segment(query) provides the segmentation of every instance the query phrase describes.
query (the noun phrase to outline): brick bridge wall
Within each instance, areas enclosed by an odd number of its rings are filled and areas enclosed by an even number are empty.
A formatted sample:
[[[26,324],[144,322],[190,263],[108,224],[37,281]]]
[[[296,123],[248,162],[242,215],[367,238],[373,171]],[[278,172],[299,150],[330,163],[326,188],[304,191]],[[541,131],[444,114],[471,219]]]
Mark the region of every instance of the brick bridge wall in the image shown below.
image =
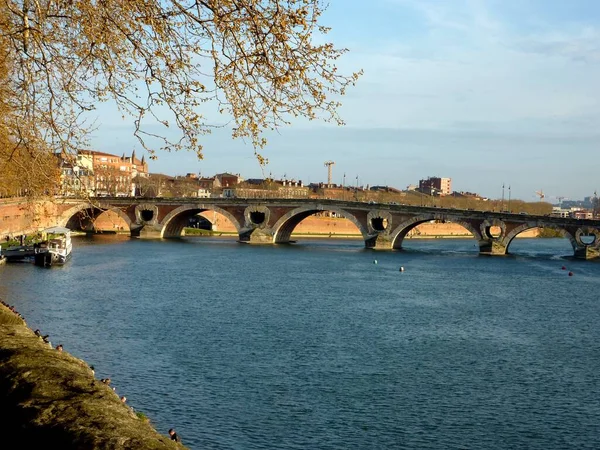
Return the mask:
[[[296,227],[293,234],[302,235],[308,235],[312,234],[319,235],[354,235],[360,238],[360,231],[349,219],[323,216],[309,216]],[[407,237],[434,237],[438,236],[447,237],[472,237],[471,233],[461,225],[453,223],[426,223],[417,226]],[[95,226],[98,231],[111,232],[129,232],[127,223],[117,214],[111,211],[106,211],[95,220]],[[215,231],[235,234],[236,230],[231,221],[221,214],[215,211],[206,211],[200,214],[212,223]],[[537,237],[539,233],[539,228],[523,231],[518,237]]]
[[[98,199],[100,209],[114,209],[131,228],[132,235],[147,238],[176,237],[181,235],[190,217],[206,210],[219,212],[232,221],[241,241],[256,244],[274,244],[290,242],[292,233],[310,232],[310,222],[316,223],[314,218],[301,223],[316,213],[331,211],[342,214],[354,224],[365,241],[365,247],[384,250],[401,248],[403,239],[412,236],[427,236],[433,223],[441,229],[441,224],[455,224],[433,233],[454,236],[468,236],[461,227],[469,231],[478,242],[480,253],[498,255],[506,254],[511,241],[517,236],[537,227],[548,227],[557,229],[570,240],[576,257],[588,259],[600,257],[600,221],[589,221],[500,212],[458,210],[450,208],[418,207],[406,205],[369,204],[352,201],[277,199],[168,199],[164,198],[148,199]],[[75,206],[63,214],[63,219],[68,219],[79,206]],[[582,240],[584,236],[593,238],[590,242]],[[89,221],[85,229],[93,229]],[[101,212],[96,208],[95,218]],[[222,221],[221,232],[226,230]],[[329,228],[333,229],[333,223],[329,222]]]
[[[383,250],[401,248],[403,238],[419,235],[428,235],[430,227],[439,227],[435,234],[467,236],[462,227],[470,231],[479,244],[481,254],[505,255],[512,239],[535,227],[548,227],[557,229],[571,241],[575,257],[589,259],[600,257],[600,220],[563,219],[550,217],[479,211],[472,211],[401,205],[394,206],[351,202],[280,199],[213,199],[202,201],[191,199],[169,199],[103,198],[93,205],[74,199],[57,199],[53,202],[38,201],[34,204],[16,200],[4,201],[0,204],[0,232],[15,234],[28,233],[54,225],[65,225],[73,229],[94,230],[94,220],[108,209],[114,210],[99,220],[111,229],[122,231],[130,229],[132,235],[144,238],[177,237],[183,232],[189,217],[206,210],[217,211],[227,217],[228,221],[221,221],[221,230],[226,231],[225,225],[230,219],[237,229],[241,241],[258,244],[288,243],[292,233],[325,232],[335,229],[337,235],[352,230],[352,225],[337,226],[338,222],[329,222],[322,228],[312,214],[329,210],[345,215],[361,233],[366,247]],[[584,241],[583,237],[592,237],[591,241]],[[453,225],[441,228],[440,223]]]
[[[59,211],[57,206],[54,202],[46,201],[33,203],[21,198],[17,199],[4,199],[0,200],[0,235],[2,238],[7,235],[13,236],[23,234],[30,234],[49,227],[56,225],[58,219]]]
[[[23,199],[5,199],[0,201],[0,236],[11,235],[28,234],[57,224],[60,206],[53,202],[43,202],[37,206]],[[347,219],[339,218],[310,216],[302,221],[294,230],[294,234],[325,234],[360,235],[358,228]],[[408,237],[421,236],[463,236],[468,237],[472,235],[462,226],[454,223],[438,224],[425,223],[418,226]],[[117,214],[111,211],[107,211],[99,216],[95,222],[96,229],[103,231],[129,232],[128,224]],[[227,218],[218,212],[206,211],[201,214],[214,224],[219,232],[236,232],[235,228]],[[539,233],[538,228],[522,232],[518,237],[536,237]]]

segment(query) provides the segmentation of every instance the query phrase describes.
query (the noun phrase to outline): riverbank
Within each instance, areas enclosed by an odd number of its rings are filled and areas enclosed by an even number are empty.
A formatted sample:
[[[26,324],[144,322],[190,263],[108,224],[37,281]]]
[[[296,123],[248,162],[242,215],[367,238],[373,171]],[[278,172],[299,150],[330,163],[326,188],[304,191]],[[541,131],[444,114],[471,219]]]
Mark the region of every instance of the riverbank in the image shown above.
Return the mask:
[[[349,220],[344,218],[323,216],[309,216],[297,225],[291,236],[292,238],[305,237],[358,238],[362,239],[362,235],[356,225]],[[456,223],[427,222],[419,225],[409,232],[406,238],[473,238],[472,233],[460,224]],[[227,218],[215,212],[206,212],[201,214],[210,221],[217,233],[232,233],[237,234],[235,228]],[[517,236],[530,238],[539,236],[539,229],[535,228],[524,231]]]
[[[300,238],[317,239],[351,239],[362,240],[363,238],[362,234],[346,233],[333,233],[306,232],[304,233],[292,233],[291,236],[292,240]],[[235,232],[222,232],[191,228],[184,228],[184,235],[188,237],[228,237],[237,238],[238,234]],[[428,239],[451,238],[472,238],[472,234],[462,234],[458,235],[450,234],[445,235],[439,234],[414,234],[406,237],[406,239]]]
[[[357,228],[350,222],[344,224],[345,219],[317,219],[314,223],[310,222],[306,225],[300,224],[291,235],[292,240],[300,238],[327,238],[350,239],[363,239]],[[405,239],[464,239],[473,238],[472,234],[459,224],[426,223],[419,226],[409,232]],[[229,237],[238,237],[237,231],[229,229],[218,231],[211,231],[202,229],[190,228],[184,228],[184,236]],[[530,238],[541,237],[540,230],[536,228],[521,232],[516,238]]]
[[[75,449],[170,449],[185,448],[155,430],[144,415],[137,413],[120,399],[119,395],[107,384],[95,379],[93,370],[88,364],[64,351],[56,350],[35,334],[18,314],[0,303],[0,401],[0,427],[2,448],[52,448],[64,450]]]

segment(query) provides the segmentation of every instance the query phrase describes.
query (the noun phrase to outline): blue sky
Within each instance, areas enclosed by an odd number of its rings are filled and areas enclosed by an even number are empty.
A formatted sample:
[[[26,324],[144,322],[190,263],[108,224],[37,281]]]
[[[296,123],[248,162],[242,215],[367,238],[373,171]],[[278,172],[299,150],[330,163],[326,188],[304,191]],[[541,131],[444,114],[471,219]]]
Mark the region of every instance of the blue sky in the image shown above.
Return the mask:
[[[341,114],[348,125],[340,128],[318,122],[298,123],[267,136],[270,142],[261,153],[269,159],[264,175],[301,179],[306,182],[326,181],[325,161],[334,160],[333,181],[341,184],[345,173],[347,183],[382,184],[403,188],[428,176],[452,177],[454,189],[475,192],[497,199],[502,195],[502,185],[511,186],[512,197],[534,202],[536,190],[543,190],[550,202],[559,196],[576,200],[592,194],[599,186],[600,150],[600,2],[595,0],[332,0],[321,22],[333,28],[328,38],[338,46],[351,49],[337,64],[343,73],[364,69],[364,75],[342,100]],[[249,144],[232,140],[225,129],[206,137],[204,159],[199,162],[193,153],[161,153],[149,170],[176,175],[194,171],[206,175],[227,171],[237,173],[247,178],[264,176]],[[96,149],[120,154],[136,147],[130,136],[131,124],[114,122],[114,116],[106,112],[97,119],[101,127],[92,142]]]

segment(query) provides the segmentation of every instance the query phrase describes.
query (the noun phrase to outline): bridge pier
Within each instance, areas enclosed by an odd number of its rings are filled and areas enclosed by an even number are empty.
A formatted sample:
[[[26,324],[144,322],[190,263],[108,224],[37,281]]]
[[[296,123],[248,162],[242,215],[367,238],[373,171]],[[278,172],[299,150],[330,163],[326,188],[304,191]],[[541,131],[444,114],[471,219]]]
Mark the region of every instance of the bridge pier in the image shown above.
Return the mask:
[[[574,252],[574,257],[578,259],[582,259],[587,260],[595,259],[600,257],[600,248],[589,245],[576,248]]]
[[[600,257],[600,227],[584,226],[578,226],[576,227],[572,226],[565,229],[573,236],[572,243],[574,251],[574,257],[578,259],[590,260]]]
[[[161,233],[161,229],[150,225],[147,225],[131,230],[131,237],[138,237],[142,239],[161,239],[162,237]]]
[[[239,241],[244,243],[255,244],[274,244],[274,235],[271,229],[265,228],[253,228],[249,230],[244,230],[239,233]]]
[[[479,240],[479,253],[486,255],[507,255],[507,247],[501,242],[497,240],[493,239],[494,240]]]
[[[365,247],[375,250],[393,250],[393,241],[388,233],[380,233],[365,240]]]
[[[96,233],[96,230],[93,223],[89,222],[81,225],[81,230],[85,232],[86,235],[92,235]]]

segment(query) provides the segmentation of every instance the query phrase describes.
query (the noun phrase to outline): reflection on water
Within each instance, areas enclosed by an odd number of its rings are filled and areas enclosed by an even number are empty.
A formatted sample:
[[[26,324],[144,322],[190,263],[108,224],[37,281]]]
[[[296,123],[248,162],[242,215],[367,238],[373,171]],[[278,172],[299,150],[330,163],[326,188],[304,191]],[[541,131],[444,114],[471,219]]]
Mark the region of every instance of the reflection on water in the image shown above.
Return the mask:
[[[94,365],[98,378],[108,377],[133,407],[146,413],[162,434],[174,426],[188,446],[195,449],[221,449],[532,448],[599,448],[600,390],[599,263],[572,260],[569,241],[557,239],[526,239],[513,241],[509,257],[479,257],[473,240],[409,240],[404,251],[376,252],[365,250],[361,240],[301,240],[295,245],[262,246],[240,245],[230,238],[189,238],[172,241],[146,241],[115,235],[75,239],[71,263],[49,270],[27,265],[0,266],[0,294],[25,315],[30,326],[41,329],[68,351]],[[561,266],[565,265],[576,274],[569,278]]]

